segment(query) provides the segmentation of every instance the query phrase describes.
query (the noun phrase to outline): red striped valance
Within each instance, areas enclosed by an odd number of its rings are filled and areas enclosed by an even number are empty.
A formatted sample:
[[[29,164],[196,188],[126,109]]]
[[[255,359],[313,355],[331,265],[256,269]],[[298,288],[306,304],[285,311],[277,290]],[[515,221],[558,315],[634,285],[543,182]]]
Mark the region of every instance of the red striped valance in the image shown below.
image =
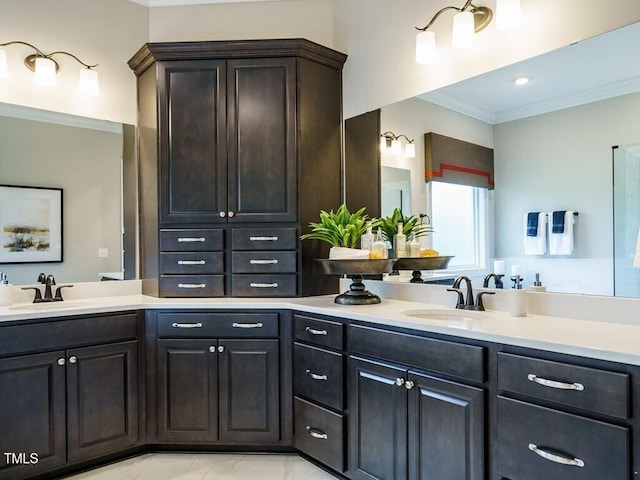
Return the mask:
[[[488,148],[431,132],[425,134],[425,182],[436,181],[494,189],[494,172],[493,149]]]

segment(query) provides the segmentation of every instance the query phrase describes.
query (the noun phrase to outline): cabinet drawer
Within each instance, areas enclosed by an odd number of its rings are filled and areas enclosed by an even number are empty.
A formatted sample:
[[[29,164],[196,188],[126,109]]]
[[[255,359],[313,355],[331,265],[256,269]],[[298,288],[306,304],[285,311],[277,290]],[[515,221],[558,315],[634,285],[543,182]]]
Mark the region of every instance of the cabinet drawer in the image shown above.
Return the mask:
[[[329,351],[310,346],[294,343],[294,393],[342,411],[344,406],[343,397],[343,358],[342,354]]]
[[[565,480],[569,478],[573,480],[590,480],[594,479],[629,480],[629,429],[502,397],[498,397],[498,464],[499,474],[503,477],[518,480]]]
[[[297,246],[297,228],[234,228],[232,231],[232,250],[295,250]]]
[[[232,269],[233,273],[296,273],[296,259],[297,253],[294,251],[274,251],[238,252],[234,251],[232,254]]]
[[[160,231],[160,251],[215,251],[223,249],[223,229],[164,229]]]
[[[232,275],[232,292],[233,296],[246,297],[291,297],[296,295],[297,289],[297,275],[293,274],[273,274],[269,275]]]
[[[0,356],[67,348],[78,346],[112,342],[133,339],[138,337],[138,318],[135,313],[125,314],[103,315],[53,321],[24,325],[9,325],[0,327]]]
[[[478,382],[483,382],[485,378],[485,353],[483,347],[469,345],[399,333],[373,328],[356,325],[351,325],[349,332],[349,343],[351,352],[363,354],[415,367],[433,372],[449,375]]]
[[[300,398],[294,397],[294,427],[295,431],[294,446],[298,449],[315,458],[339,472],[344,472],[344,417]]]
[[[162,275],[160,279],[160,295],[164,297],[215,297],[224,295],[224,277],[220,275]]]
[[[222,252],[198,252],[194,253],[188,252],[161,252],[161,274],[215,274],[224,272],[224,261]]]
[[[317,345],[329,347],[342,350],[344,345],[343,334],[343,325],[338,322],[323,319],[315,318],[302,314],[294,314],[294,339]]]
[[[180,313],[158,313],[158,336],[168,338],[193,338],[200,337],[213,338],[230,337],[235,338],[246,337],[261,338],[278,337],[279,331],[279,313],[208,313],[182,312]]]
[[[623,419],[629,418],[630,408],[629,375],[589,368],[558,362],[544,360],[500,352],[498,356],[498,386],[500,390],[525,395],[539,399],[600,413]]]

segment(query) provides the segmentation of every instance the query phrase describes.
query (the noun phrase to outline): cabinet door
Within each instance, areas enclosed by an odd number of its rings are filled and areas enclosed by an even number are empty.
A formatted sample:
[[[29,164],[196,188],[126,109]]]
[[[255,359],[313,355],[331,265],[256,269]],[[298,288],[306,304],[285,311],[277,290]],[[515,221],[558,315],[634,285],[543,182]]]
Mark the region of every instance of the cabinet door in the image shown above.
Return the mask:
[[[106,454],[135,445],[139,439],[138,404],[138,362],[137,357],[138,341],[125,342],[67,350],[67,364],[68,460],[73,461]]]
[[[158,385],[158,437],[160,441],[173,442],[216,442],[218,434],[218,411],[217,342],[213,340],[186,340],[158,340],[158,361],[157,365]]]
[[[238,339],[238,340],[219,340],[221,353],[219,361],[220,389],[220,441],[226,443],[240,443],[263,444],[276,443],[280,440],[279,364],[279,341],[275,339],[268,340]]]
[[[296,201],[297,168],[296,163],[296,99],[295,60],[290,58],[272,59],[242,59],[228,62],[228,133],[229,155],[228,160],[229,222],[279,222],[296,221],[297,216]]]
[[[350,413],[349,436],[349,474],[351,478],[369,480],[404,480],[407,476],[407,390],[404,385],[406,370],[382,363],[351,357],[349,361],[349,401]]]
[[[224,61],[199,60],[158,62],[159,94],[159,116],[158,125],[160,144],[159,154],[160,160],[160,220],[161,224],[182,223],[205,223],[226,222],[227,203],[226,78]]]
[[[482,389],[411,372],[406,385],[411,386],[408,405],[409,415],[409,480],[480,480],[484,478],[484,393]]]
[[[63,465],[66,461],[65,414],[65,365],[64,352],[49,353],[10,358],[0,360],[0,451],[3,455],[0,459],[0,479],[32,478],[37,473]]]

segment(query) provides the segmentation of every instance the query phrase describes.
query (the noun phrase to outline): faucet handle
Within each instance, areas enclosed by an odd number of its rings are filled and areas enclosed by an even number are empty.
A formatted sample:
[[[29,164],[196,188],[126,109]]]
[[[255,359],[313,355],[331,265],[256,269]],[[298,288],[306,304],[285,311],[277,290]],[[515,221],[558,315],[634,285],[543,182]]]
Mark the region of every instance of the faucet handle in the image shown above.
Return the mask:
[[[485,310],[482,298],[483,295],[495,295],[495,292],[487,291],[482,291],[484,292],[479,292],[476,297],[476,300],[474,309],[476,310],[483,311]]]
[[[61,293],[61,289],[66,288],[72,287],[75,285],[71,284],[68,284],[70,285],[62,285],[58,287],[57,288],[55,294],[54,300],[57,301],[63,301],[62,295]]]
[[[21,287],[22,290],[34,290],[35,292],[33,303],[39,303],[43,301],[42,299],[42,295],[39,287]]]
[[[463,309],[465,308],[465,304],[463,292],[461,289],[457,288],[447,288],[447,291],[456,292],[458,295],[457,302],[455,308],[459,309]]]

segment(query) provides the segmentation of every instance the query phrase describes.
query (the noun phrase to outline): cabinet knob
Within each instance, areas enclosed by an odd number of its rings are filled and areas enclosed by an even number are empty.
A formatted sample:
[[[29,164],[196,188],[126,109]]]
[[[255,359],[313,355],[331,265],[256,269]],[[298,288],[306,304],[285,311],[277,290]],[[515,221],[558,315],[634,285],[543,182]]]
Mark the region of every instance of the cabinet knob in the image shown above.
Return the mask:
[[[59,358],[57,361],[58,365],[63,366],[64,366],[66,362],[65,358]]]
[[[224,346],[218,346],[218,352],[220,353],[224,352],[225,348]]]
[[[409,390],[413,388],[415,384],[414,383],[413,381],[406,381],[405,384],[406,389]]]
[[[406,381],[402,378],[396,378],[395,383],[398,386],[403,386],[405,382]]]
[[[216,351],[216,347],[214,346],[210,346],[209,348],[209,352],[211,353],[215,353]]]
[[[77,362],[77,358],[76,356],[72,356],[70,357],[69,358],[69,363],[74,364]]]
[[[231,211],[228,212],[228,217],[231,218],[235,216],[235,212]]]
[[[226,212],[222,211],[220,211],[219,214],[220,217],[222,218],[226,217]]]

